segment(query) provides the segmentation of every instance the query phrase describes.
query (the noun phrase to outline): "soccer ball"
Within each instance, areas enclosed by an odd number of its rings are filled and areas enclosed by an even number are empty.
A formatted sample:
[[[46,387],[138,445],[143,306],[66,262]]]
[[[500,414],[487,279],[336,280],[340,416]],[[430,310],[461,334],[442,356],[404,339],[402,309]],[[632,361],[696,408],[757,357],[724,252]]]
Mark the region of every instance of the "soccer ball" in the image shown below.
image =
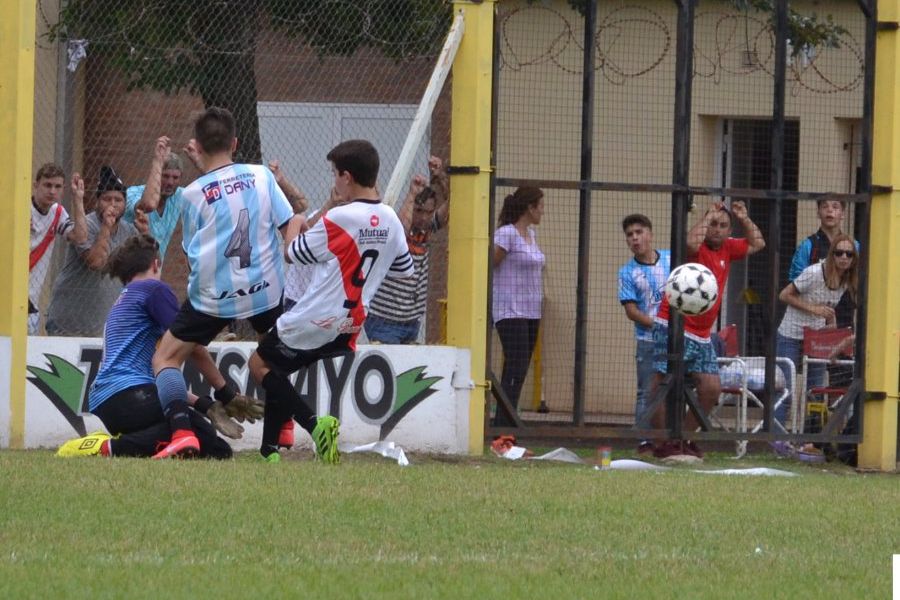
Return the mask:
[[[704,265],[696,263],[686,263],[674,269],[671,273],[666,283],[665,292],[670,306],[684,315],[695,316],[700,315],[710,310],[716,303],[718,296],[718,285],[713,273]]]

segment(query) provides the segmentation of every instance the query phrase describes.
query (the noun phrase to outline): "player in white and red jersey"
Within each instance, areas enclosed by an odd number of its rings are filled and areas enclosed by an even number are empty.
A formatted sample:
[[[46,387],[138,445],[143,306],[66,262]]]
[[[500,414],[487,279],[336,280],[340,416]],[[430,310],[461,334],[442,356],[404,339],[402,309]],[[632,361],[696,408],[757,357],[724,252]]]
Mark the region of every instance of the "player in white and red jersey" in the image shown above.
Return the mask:
[[[337,449],[338,421],[332,416],[315,417],[287,378],[291,373],[324,358],[353,352],[366,315],[366,306],[385,277],[407,278],[414,274],[413,263],[408,251],[403,226],[393,209],[381,203],[375,186],[379,165],[378,151],[366,140],[348,140],[333,148],[326,157],[332,163],[336,193],[350,202],[331,209],[310,230],[298,236],[299,230],[287,229],[285,257],[289,262],[316,266],[311,284],[295,306],[278,318],[276,326],[267,333],[250,359],[251,374],[267,393],[261,453],[268,461],[278,461],[278,438],[282,424],[293,417],[311,434],[315,443],[317,456],[326,462],[333,463],[340,459]]]

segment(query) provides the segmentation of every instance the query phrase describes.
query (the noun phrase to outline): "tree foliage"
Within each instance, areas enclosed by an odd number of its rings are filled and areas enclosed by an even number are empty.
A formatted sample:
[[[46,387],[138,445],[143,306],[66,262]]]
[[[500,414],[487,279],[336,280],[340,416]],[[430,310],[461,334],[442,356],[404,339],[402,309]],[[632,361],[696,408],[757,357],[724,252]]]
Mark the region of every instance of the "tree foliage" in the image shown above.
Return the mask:
[[[451,13],[450,5],[441,0],[70,0],[50,33],[51,39],[86,39],[90,42],[89,53],[110,62],[127,75],[129,89],[152,89],[171,94],[182,91],[200,95],[206,106],[218,105],[229,108],[235,115],[241,142],[238,159],[256,162],[261,160],[254,65],[259,33],[269,27],[299,39],[321,55],[350,55],[363,47],[373,47],[396,59],[437,52],[449,25]]]

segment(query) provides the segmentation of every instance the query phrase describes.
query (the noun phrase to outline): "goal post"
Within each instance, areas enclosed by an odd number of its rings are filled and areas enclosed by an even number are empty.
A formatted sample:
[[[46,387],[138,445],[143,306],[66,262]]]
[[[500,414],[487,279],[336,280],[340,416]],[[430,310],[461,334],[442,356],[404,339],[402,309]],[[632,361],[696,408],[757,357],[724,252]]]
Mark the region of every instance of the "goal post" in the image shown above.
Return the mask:
[[[0,295],[0,399],[0,447],[24,448],[25,397],[25,360],[27,337],[28,262],[30,209],[27,200],[31,193],[34,93],[36,9],[34,1],[12,0],[0,4],[0,56],[5,57],[0,66],[0,142],[11,157],[11,168],[0,170],[0,186],[5,191],[9,208],[0,213],[0,254],[7,262],[7,292]]]
[[[495,5],[493,0],[476,3],[458,0],[453,3],[454,9],[465,17],[466,31],[453,66],[450,166],[476,167],[475,172],[450,178],[450,194],[452,198],[452,220],[448,232],[449,259],[447,297],[447,343],[452,346],[469,348],[471,352],[471,374],[473,390],[469,397],[469,454],[482,454],[484,445],[484,416],[487,387],[486,366],[488,324],[487,315],[488,252],[490,245],[489,202],[491,167],[491,146],[492,67]]]
[[[413,120],[408,134],[384,194],[383,201],[394,208],[403,195],[403,189],[409,177],[411,168],[428,126],[434,109],[457,53],[464,31],[464,21],[462,13],[457,13],[455,17]]]

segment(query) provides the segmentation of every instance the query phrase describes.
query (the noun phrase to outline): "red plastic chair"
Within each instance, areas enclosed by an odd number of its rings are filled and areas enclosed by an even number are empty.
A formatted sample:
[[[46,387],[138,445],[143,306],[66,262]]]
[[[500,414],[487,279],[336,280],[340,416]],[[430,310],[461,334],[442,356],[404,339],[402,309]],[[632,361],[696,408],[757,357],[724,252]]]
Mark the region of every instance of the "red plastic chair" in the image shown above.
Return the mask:
[[[807,413],[819,415],[823,426],[827,421],[829,411],[847,391],[846,387],[831,386],[827,384],[808,387],[808,377],[810,365],[853,365],[855,361],[846,359],[831,361],[830,357],[835,348],[854,332],[851,327],[844,328],[814,329],[806,327],[804,330],[802,363],[803,367],[803,388],[805,392],[802,396],[802,405],[799,412],[805,424]],[[852,345],[845,354],[852,355],[853,349]]]

